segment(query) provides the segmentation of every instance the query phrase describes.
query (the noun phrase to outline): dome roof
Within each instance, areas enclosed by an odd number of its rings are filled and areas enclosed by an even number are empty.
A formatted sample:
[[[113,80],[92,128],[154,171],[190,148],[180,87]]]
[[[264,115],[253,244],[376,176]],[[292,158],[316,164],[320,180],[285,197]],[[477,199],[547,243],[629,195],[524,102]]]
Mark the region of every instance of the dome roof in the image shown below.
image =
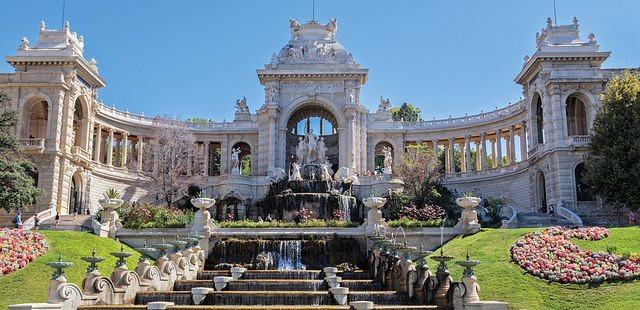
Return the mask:
[[[354,64],[352,55],[346,51],[342,45],[335,40],[337,29],[337,21],[331,18],[328,24],[321,24],[313,20],[302,25],[292,18],[290,22],[291,40],[280,51],[278,55],[273,54],[272,65],[283,64]]]

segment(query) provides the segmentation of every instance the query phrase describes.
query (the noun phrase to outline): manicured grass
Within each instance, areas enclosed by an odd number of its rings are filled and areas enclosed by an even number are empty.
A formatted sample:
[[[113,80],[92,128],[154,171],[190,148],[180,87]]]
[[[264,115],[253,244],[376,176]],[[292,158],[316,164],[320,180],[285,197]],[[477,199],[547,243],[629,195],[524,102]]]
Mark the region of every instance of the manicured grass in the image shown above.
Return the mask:
[[[589,241],[574,239],[572,241],[582,248],[592,250],[590,251],[606,252],[608,247],[615,247],[614,253],[619,255],[628,254],[640,255],[640,227],[636,227],[616,228],[609,228],[610,233],[610,237],[596,241]]]
[[[511,262],[509,250],[514,241],[521,235],[538,229],[528,228],[524,229],[488,229],[468,237],[458,237],[443,246],[445,254],[452,255],[456,257],[448,266],[455,281],[460,281],[463,269],[454,262],[463,259],[468,249],[471,258],[482,261],[474,270],[481,288],[480,295],[482,300],[493,300],[509,302],[511,309],[640,309],[640,281],[604,284],[597,287],[590,287],[586,285],[567,285],[555,283],[548,284],[545,280],[527,274],[517,265]],[[634,253],[640,252],[640,228],[611,228],[611,236],[601,241],[581,241],[580,246],[589,246],[589,248],[603,251],[607,244],[618,247],[618,252],[626,251]],[[437,264],[434,260],[429,260],[430,268],[435,271]]]
[[[102,275],[109,277],[114,268],[116,258],[108,253],[120,251],[120,244],[111,239],[101,238],[93,234],[67,231],[38,231],[45,236],[49,246],[48,252],[22,269],[5,276],[0,277],[0,309],[7,309],[8,305],[23,303],[46,302],[47,288],[54,270],[44,263],[56,260],[61,253],[63,260],[73,262],[73,266],[67,269],[66,274],[67,280],[80,286],[88,264],[79,258],[85,256],[90,256],[93,248],[96,248],[97,255],[104,257],[105,261],[99,264]],[[140,256],[138,252],[125,245],[124,250],[135,254],[127,260],[129,268],[133,268]]]

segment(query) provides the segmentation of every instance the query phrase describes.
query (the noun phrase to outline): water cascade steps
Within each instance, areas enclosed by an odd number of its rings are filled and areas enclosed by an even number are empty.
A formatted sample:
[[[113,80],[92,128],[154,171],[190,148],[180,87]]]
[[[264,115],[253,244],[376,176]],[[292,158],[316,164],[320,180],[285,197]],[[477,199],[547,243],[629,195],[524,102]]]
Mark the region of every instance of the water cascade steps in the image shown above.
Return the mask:
[[[199,273],[197,280],[179,280],[175,282],[173,291],[163,292],[153,292],[147,291],[137,293],[134,305],[102,306],[104,305],[84,306],[78,308],[83,310],[144,309],[148,303],[161,301],[174,303],[168,310],[233,309],[237,310],[262,309],[271,310],[275,309],[292,310],[317,309],[352,309],[347,305],[338,305],[335,299],[330,292],[328,285],[324,280],[324,273],[319,270],[247,270],[240,279],[229,282],[223,291],[216,291],[213,278],[217,276],[230,276],[230,272],[226,270],[204,270]],[[355,271],[353,272],[340,272],[336,275],[342,277],[341,287],[349,288],[349,301],[372,301],[375,305],[374,309],[436,309],[436,306],[421,306],[413,305],[406,295],[392,290],[386,290],[382,284],[372,279],[371,275],[365,271]],[[206,296],[200,305],[194,305],[191,289],[197,287],[204,287],[212,289]]]

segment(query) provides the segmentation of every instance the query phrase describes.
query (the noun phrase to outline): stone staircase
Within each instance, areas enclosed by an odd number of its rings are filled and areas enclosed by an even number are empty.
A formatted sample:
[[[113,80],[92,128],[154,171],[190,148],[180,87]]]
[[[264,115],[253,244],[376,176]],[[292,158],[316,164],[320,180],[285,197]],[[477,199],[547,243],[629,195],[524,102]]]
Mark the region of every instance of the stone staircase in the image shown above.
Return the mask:
[[[530,213],[518,213],[518,227],[537,227],[560,226],[575,226],[571,222],[557,215],[553,216],[547,213],[542,213],[532,212]]]
[[[40,227],[41,229],[56,230],[61,230],[84,231],[93,231],[92,224],[92,215],[76,215],[75,217],[72,215],[62,215],[58,224],[59,225],[55,225],[55,220],[53,219],[47,220],[41,223]]]
[[[348,305],[339,305],[330,291],[323,272],[319,270],[248,270],[242,275],[241,279],[229,282],[222,291],[215,291],[214,277],[223,276],[232,276],[228,270],[206,270],[199,273],[197,280],[179,280],[175,282],[173,290],[168,292],[157,292],[149,291],[137,292],[133,305],[118,305],[117,309],[151,309],[147,306],[155,302],[167,302],[174,303],[165,308],[169,310],[201,310],[232,309],[236,310],[279,309],[285,310],[326,309],[354,309]],[[371,274],[365,271],[341,272],[336,275],[342,277],[341,287],[349,288],[348,301],[372,301],[375,309],[417,309],[438,309],[433,305],[415,305],[405,294],[386,289],[380,282],[373,280]],[[194,305],[192,293],[193,288],[211,288],[200,305]],[[98,310],[115,309],[115,306],[95,306],[80,306],[79,310]]]

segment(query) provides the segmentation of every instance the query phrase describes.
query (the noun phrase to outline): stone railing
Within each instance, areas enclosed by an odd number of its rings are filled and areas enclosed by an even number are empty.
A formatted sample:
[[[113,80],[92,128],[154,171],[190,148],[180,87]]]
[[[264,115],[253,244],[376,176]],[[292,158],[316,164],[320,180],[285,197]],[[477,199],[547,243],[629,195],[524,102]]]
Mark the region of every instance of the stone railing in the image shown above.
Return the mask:
[[[173,124],[177,124],[189,128],[209,131],[236,130],[257,130],[258,127],[252,122],[190,122],[167,119],[169,121]],[[162,118],[156,117],[149,117],[142,114],[135,114],[128,111],[123,111],[116,108],[115,106],[109,107],[100,102],[97,104],[99,113],[107,115],[126,121],[151,126],[157,123]]]
[[[530,147],[528,151],[528,158],[531,158],[535,156],[536,154],[544,149],[544,144],[540,143],[536,143],[535,145],[531,146]]]
[[[71,154],[78,159],[86,161],[91,161],[91,155],[89,152],[82,148],[78,146],[72,146],[71,150]]]
[[[517,217],[518,213],[516,209],[512,206],[509,205],[503,206],[501,210],[500,215],[509,218],[505,220],[502,220],[502,223],[501,228],[516,228],[518,225],[518,221]]]
[[[503,108],[493,110],[495,111],[485,112],[474,115],[464,115],[466,116],[444,119],[436,119],[428,121],[408,122],[392,122],[376,124],[377,123],[372,123],[372,127],[383,127],[400,125],[405,129],[411,130],[422,129],[440,129],[460,127],[465,127],[494,121],[512,116],[524,111],[525,111],[525,103],[523,99],[514,104],[510,104]]]
[[[201,253],[203,251],[198,244],[201,236],[194,236],[183,239],[188,241],[183,241],[157,244],[150,248],[145,247],[138,249],[148,255],[159,251],[159,256],[154,264],[143,255],[138,262],[134,270],[129,270],[126,264],[126,258],[133,255],[122,250],[110,254],[118,258],[113,272],[108,278],[100,275],[97,265],[105,259],[97,256],[95,250],[92,256],[82,257],[83,260],[89,263],[89,267],[82,282],[82,287],[73,283],[69,283],[64,275],[64,269],[74,265],[68,262],[63,262],[61,257],[57,260],[46,264],[57,270],[50,282],[48,291],[46,304],[22,304],[9,306],[9,310],[39,309],[74,310],[81,306],[98,305],[129,305],[133,304],[136,294],[143,291],[171,291],[176,280],[195,280],[206,256]],[[168,257],[165,251],[172,248],[176,249]],[[185,245],[187,245],[183,250],[179,249]]]
[[[453,182],[462,179],[467,179],[476,177],[480,178],[487,177],[519,171],[524,169],[528,167],[530,161],[526,160],[514,164],[501,167],[478,171],[461,172],[457,172],[447,173],[444,180]]]
[[[577,136],[572,136],[570,137],[571,141],[571,145],[577,147],[584,147],[589,146],[589,145],[591,141],[591,137],[588,135],[581,135]]]
[[[53,205],[48,209],[37,213],[38,218],[40,223],[55,217],[56,213],[56,209],[55,205]],[[24,229],[29,230],[34,228],[35,226],[35,215],[30,217],[23,223]]]
[[[564,203],[565,202],[561,201],[555,206],[555,210],[556,215],[565,219],[572,223],[572,224],[576,226],[581,227],[583,226],[583,222],[581,218],[576,213],[565,207],[564,208]]]
[[[43,152],[45,148],[45,139],[43,138],[30,138],[28,139],[21,139],[20,138],[19,143],[22,149],[25,153],[39,153],[39,154],[43,153]]]
[[[464,260],[456,263],[466,268],[463,276],[460,282],[454,282],[447,267],[447,262],[455,257],[444,255],[442,251],[431,258],[439,262],[436,272],[431,271],[424,257],[432,252],[406,246],[380,235],[369,237],[368,263],[370,271],[374,279],[381,282],[385,289],[405,294],[414,305],[433,305],[439,308],[452,309],[491,309],[498,310],[507,309],[507,303],[491,301],[480,301],[480,287],[471,269],[480,262],[472,260],[468,257]],[[370,302],[350,302],[352,309],[373,309],[374,305]]]

